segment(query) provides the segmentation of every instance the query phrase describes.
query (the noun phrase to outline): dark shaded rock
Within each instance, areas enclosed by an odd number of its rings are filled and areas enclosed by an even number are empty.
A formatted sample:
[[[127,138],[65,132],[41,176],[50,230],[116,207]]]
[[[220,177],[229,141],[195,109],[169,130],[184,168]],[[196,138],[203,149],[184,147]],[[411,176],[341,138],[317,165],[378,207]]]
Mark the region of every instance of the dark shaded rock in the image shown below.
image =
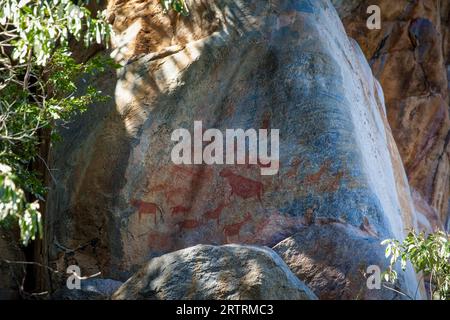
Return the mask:
[[[123,284],[122,282],[110,279],[101,279],[93,278],[91,279],[81,280],[81,289],[69,289],[66,287],[61,288],[57,290],[52,294],[51,299],[56,300],[108,300],[115,291]]]
[[[25,275],[25,265],[21,264],[11,263],[6,262],[5,260],[15,262],[25,261],[25,257],[18,241],[18,233],[13,230],[8,230],[0,226],[0,300],[11,300],[20,298],[19,287],[21,284]]]
[[[71,290],[67,288],[63,288],[61,289],[57,289],[51,297],[52,300],[107,300],[109,296],[106,296],[98,292],[86,290],[81,290],[75,289]]]
[[[294,235],[282,241],[273,248],[284,260],[293,272],[308,285],[321,300],[349,299],[354,300],[382,299],[387,300],[404,298],[404,296],[383,287],[379,289],[367,289],[367,268],[373,265],[378,266],[381,272],[385,271],[389,265],[389,261],[385,258],[384,251],[379,239],[350,226],[338,223],[331,223],[322,225],[315,225],[304,228]],[[416,288],[409,288],[403,275],[399,271],[399,281],[397,290],[414,297]]]
[[[110,279],[101,279],[91,278],[93,279],[89,279],[83,280],[81,282],[81,290],[99,293],[100,294],[109,297],[124,283],[122,282]]]

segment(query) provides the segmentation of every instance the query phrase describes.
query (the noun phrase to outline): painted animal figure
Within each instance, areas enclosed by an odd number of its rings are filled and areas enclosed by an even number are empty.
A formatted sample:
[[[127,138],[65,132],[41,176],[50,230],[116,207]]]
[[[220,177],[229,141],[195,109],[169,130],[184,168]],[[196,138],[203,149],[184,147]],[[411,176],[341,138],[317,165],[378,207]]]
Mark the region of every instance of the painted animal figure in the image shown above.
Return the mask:
[[[170,234],[155,233],[150,233],[147,238],[148,244],[149,247],[158,250],[162,250],[169,249],[171,245],[172,242],[173,244],[172,237]]]
[[[206,218],[204,219],[212,220],[216,220],[218,226],[219,224],[219,222],[220,216],[223,210],[227,205],[225,202],[221,202],[218,206],[218,207],[213,210],[209,211],[206,212],[204,216]]]
[[[157,222],[156,217],[159,212],[160,216],[160,217],[163,222],[164,220],[163,215],[163,211],[160,206],[154,203],[135,199],[131,199],[131,205],[138,209],[139,219],[141,219],[143,214],[144,215],[153,215],[154,217],[154,223],[156,224]]]
[[[306,177],[304,181],[305,184],[317,184],[330,169],[331,163],[330,161],[326,161],[320,168],[317,172]]]
[[[166,201],[169,204],[176,204],[187,200],[186,198],[190,191],[190,189],[183,187],[178,187],[165,191],[165,193],[164,193]]]
[[[224,235],[228,238],[229,237],[238,236],[238,238],[242,227],[251,220],[252,220],[250,213],[246,213],[246,214],[243,220],[237,223],[232,224],[228,225],[223,228]]]
[[[236,195],[244,199],[255,197],[260,201],[264,191],[263,187],[264,187],[262,183],[257,181],[252,180],[234,173],[229,169],[225,168],[220,172],[220,176],[226,178],[231,188],[230,198],[232,195]]]
[[[191,210],[191,208],[185,207],[181,205],[177,205],[179,206],[172,207],[171,210],[171,214],[172,216],[179,215],[183,215],[187,213]]]
[[[191,219],[187,219],[189,220],[186,220],[179,222],[176,224],[180,230],[192,229],[196,229],[197,228],[203,224],[202,221]]]
[[[257,237],[261,235],[264,231],[264,230],[271,221],[270,217],[266,218],[265,218],[258,223],[255,227],[255,229],[254,236]]]

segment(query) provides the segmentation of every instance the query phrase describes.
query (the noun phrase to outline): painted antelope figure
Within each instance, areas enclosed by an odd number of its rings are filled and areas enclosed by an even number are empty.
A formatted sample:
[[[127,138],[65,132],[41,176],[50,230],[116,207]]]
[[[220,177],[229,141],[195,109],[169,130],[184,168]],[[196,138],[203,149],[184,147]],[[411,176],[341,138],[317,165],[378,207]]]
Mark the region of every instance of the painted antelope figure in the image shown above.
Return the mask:
[[[195,229],[202,225],[204,223],[200,220],[188,219],[179,222],[176,224],[180,230],[184,230],[189,229],[187,230],[194,229]]]
[[[163,211],[160,206],[154,203],[135,199],[131,199],[131,205],[138,209],[139,219],[139,221],[142,217],[142,215],[153,215],[154,217],[154,223],[156,224],[157,222],[156,217],[159,212],[160,216],[160,217],[163,222],[164,220],[163,215]]]
[[[172,216],[179,215],[184,215],[190,211],[191,209],[192,208],[181,206],[183,205],[177,205],[179,206],[172,207],[171,210],[171,214]]]
[[[229,169],[224,169],[220,172],[220,176],[225,178],[228,182],[231,188],[230,199],[232,195],[236,195],[244,199],[255,197],[261,202],[261,198],[264,192],[263,185],[261,182],[255,181],[242,176],[238,175],[234,173]]]
[[[223,210],[227,205],[225,202],[221,202],[218,206],[218,207],[210,211],[208,211],[204,214],[204,218],[210,220],[216,220],[217,224],[218,225],[219,225],[219,221],[221,214]]]
[[[227,225],[223,228],[223,232],[226,237],[227,237],[227,242],[229,237],[237,236],[239,240],[239,235],[242,227],[247,223],[252,220],[252,216],[247,212],[243,220],[237,223]]]

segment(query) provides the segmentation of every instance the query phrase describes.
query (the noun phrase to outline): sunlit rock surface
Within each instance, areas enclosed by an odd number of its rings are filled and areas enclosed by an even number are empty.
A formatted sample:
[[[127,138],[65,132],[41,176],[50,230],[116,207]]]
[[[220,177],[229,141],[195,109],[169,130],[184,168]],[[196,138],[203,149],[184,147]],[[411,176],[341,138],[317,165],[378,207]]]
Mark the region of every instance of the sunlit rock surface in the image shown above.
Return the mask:
[[[381,82],[386,99],[387,115],[407,173],[411,187],[416,190],[416,203],[419,203],[418,214],[423,216],[423,208],[426,203],[435,213],[431,214],[430,226],[436,225],[436,216],[440,225],[445,224],[448,214],[448,201],[450,193],[450,129],[449,106],[450,24],[450,2],[436,0],[400,1],[383,0],[373,1],[333,0],[342,18],[348,35],[357,40],[369,62],[375,75]],[[379,5],[381,12],[381,30],[372,30],[366,29],[366,21],[369,16],[366,12],[369,5]]]
[[[312,291],[293,274],[283,260],[269,248],[238,245],[215,246],[205,245],[199,245],[174,252],[153,259],[146,264],[113,294],[112,299],[117,300],[155,300],[184,300],[188,299],[201,300],[209,299],[234,300],[316,300],[317,298]]]

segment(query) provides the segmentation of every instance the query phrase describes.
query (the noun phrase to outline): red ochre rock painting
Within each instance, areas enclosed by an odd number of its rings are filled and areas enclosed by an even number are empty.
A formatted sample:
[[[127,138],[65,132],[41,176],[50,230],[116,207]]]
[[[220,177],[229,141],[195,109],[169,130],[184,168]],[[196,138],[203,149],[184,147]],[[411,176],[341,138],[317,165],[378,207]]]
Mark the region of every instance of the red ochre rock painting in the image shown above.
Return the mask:
[[[154,217],[154,222],[156,225],[157,221],[157,217],[156,217],[158,213],[160,214],[160,218],[163,222],[163,211],[160,206],[154,203],[140,200],[133,199],[131,202],[132,206],[133,206],[138,209],[139,219],[143,218],[142,217],[142,215],[153,215]]]
[[[296,225],[304,223],[298,219],[291,221],[284,215],[266,213],[260,216],[259,207],[255,208],[249,203],[247,209],[257,209],[253,215],[248,212],[243,216],[236,214],[242,200],[254,199],[260,202],[267,188],[273,191],[273,179],[265,179],[266,183],[251,179],[245,176],[251,176],[254,169],[262,164],[252,166],[246,165],[229,168],[206,167],[201,165],[193,166],[171,165],[159,170],[163,176],[152,176],[151,178],[159,182],[154,185],[147,183],[145,190],[147,198],[162,199],[160,206],[150,202],[133,200],[132,205],[138,209],[140,214],[153,214],[156,220],[157,212],[163,212],[162,208],[169,213],[163,227],[159,225],[149,225],[147,232],[151,235],[156,234],[160,237],[169,238],[175,234],[180,239],[195,237],[196,234],[205,233],[205,239],[210,239],[214,242],[221,238],[226,242],[237,241],[252,243],[258,239],[262,240],[283,228],[291,229]],[[303,183],[318,187],[314,183],[320,183],[325,180],[333,180],[333,190],[338,188],[342,174],[330,172],[331,162],[325,161],[319,169],[303,179]],[[197,181],[204,182],[207,178],[213,187],[222,192],[211,199],[210,193],[205,199],[203,190],[194,189]],[[299,157],[295,157],[291,160],[287,174],[294,177],[304,161]],[[158,249],[166,248],[162,241],[156,241],[154,236],[148,236],[153,239],[151,248]],[[252,226],[243,234],[240,230],[248,223]],[[197,195],[192,199],[192,190],[197,190]]]
[[[219,224],[220,217],[222,213],[222,212],[227,205],[225,202],[221,202],[215,209],[208,211],[204,214],[205,219],[212,220],[216,220],[218,226]]]
[[[163,243],[154,239],[161,237],[169,237],[173,234],[173,230],[177,230],[178,238],[190,237],[204,229],[209,233],[224,236],[223,241],[229,242],[230,237],[239,239],[241,228],[247,223],[255,224],[261,219],[256,219],[249,213],[239,218],[222,218],[226,208],[230,207],[229,215],[236,211],[238,198],[232,200],[233,196],[245,200],[254,198],[261,202],[264,191],[263,183],[243,176],[228,168],[223,168],[219,171],[217,167],[211,167],[200,165],[187,166],[179,165],[170,165],[149,176],[146,184],[144,197],[163,200],[160,204],[138,200],[132,200],[131,204],[138,209],[139,217],[145,214],[154,215],[155,225],[147,225],[149,236],[152,240],[151,248],[159,248]],[[205,192],[196,189],[196,184],[203,184],[209,182],[223,192],[220,195],[216,194],[217,199],[209,196],[205,200],[202,196]],[[236,172],[241,171],[250,172],[263,164],[259,163],[250,167],[245,165],[234,168]],[[156,225],[156,216],[161,212],[161,218],[164,211],[169,213],[163,225]],[[197,190],[197,198],[192,198],[192,190]],[[157,181],[154,185],[150,184],[152,180]],[[248,240],[253,239],[253,234]]]
[[[211,167],[204,165],[174,165],[170,167],[171,178],[175,177],[183,179],[190,179],[195,180],[199,179],[203,180],[205,179],[210,180],[213,176],[213,170]]]
[[[331,169],[331,161],[327,160],[320,166],[319,170],[314,173],[308,175],[300,182],[309,188],[313,188],[315,191],[325,193],[332,192],[336,192],[340,188],[342,179],[346,181],[348,187],[352,187],[353,185],[351,178],[346,172],[346,170],[334,172]],[[293,167],[288,171],[287,176],[292,178],[297,175],[297,171],[299,166],[301,162],[294,161],[291,166]]]
[[[261,129],[266,129],[266,130],[270,128],[270,119],[271,115],[270,112],[266,112],[268,111],[264,112],[263,117],[261,124]]]
[[[241,230],[244,225],[252,220],[252,218],[251,214],[247,212],[245,216],[242,221],[233,224],[227,225],[223,227],[223,232],[227,239],[227,240],[232,237],[237,237],[239,241],[239,235]]]
[[[171,208],[171,215],[173,216],[180,215],[184,215],[190,212],[191,208],[189,207],[187,207],[180,205],[176,206]]]
[[[331,162],[329,161],[325,161],[324,163],[319,169],[316,173],[309,175],[304,179],[304,183],[307,184],[316,184],[320,182],[322,178],[326,175],[330,168],[331,164]]]
[[[299,167],[302,162],[302,161],[300,158],[296,157],[291,161],[290,166],[291,167],[286,174],[286,177],[291,178],[293,178],[297,176]]]
[[[248,199],[254,197],[256,197],[260,202],[262,196],[264,192],[264,185],[260,182],[235,174],[231,169],[225,168],[220,172],[220,176],[226,179],[231,188],[231,192],[230,197],[235,195],[244,199]]]
[[[166,250],[171,248],[173,242],[172,239],[172,234],[151,233],[149,233],[147,239],[149,248],[155,248],[159,250],[166,249]]]
[[[203,221],[201,220],[191,219],[187,219],[176,223],[176,224],[180,230],[188,230],[195,229],[199,227],[203,224]]]

